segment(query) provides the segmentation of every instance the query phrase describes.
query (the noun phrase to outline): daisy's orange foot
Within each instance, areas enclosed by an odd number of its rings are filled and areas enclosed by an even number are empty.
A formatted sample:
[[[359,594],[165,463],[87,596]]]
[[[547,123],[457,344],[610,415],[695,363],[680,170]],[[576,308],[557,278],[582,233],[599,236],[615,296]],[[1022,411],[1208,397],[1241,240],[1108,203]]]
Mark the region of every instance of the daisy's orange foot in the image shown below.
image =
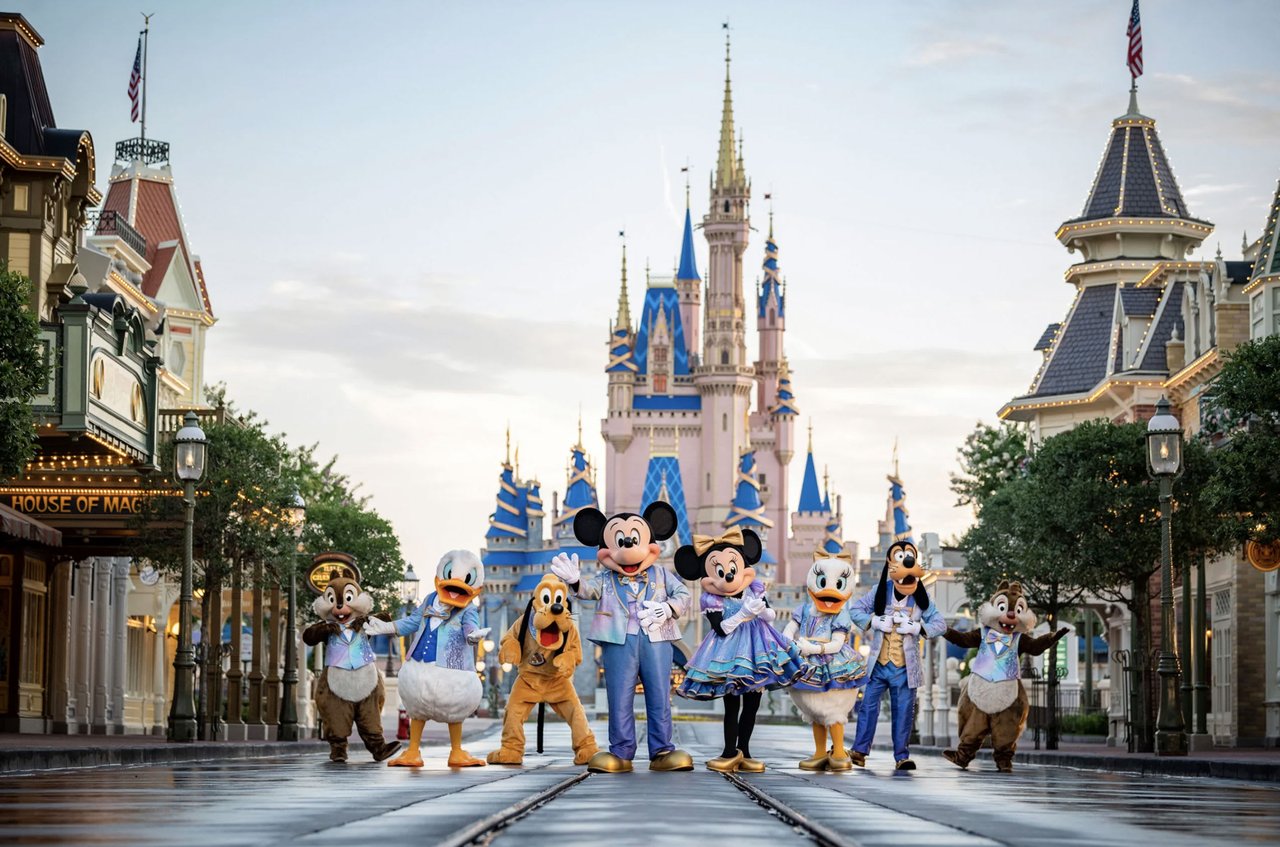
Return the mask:
[[[485,760],[476,758],[472,756],[464,750],[451,750],[447,763],[449,767],[474,767],[483,766],[486,764]]]
[[[399,756],[387,762],[388,767],[423,767],[424,763],[419,752],[415,750],[407,750]]]

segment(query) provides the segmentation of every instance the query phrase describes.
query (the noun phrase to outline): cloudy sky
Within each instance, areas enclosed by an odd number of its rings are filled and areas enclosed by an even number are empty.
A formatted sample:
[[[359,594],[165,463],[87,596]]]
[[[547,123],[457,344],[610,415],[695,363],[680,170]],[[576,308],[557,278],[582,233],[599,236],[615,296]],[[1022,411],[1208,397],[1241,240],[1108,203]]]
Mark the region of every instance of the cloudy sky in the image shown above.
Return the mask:
[[[605,410],[605,335],[618,293],[618,229],[626,228],[632,267],[671,268],[679,246],[683,164],[691,164],[695,216],[705,208],[723,90],[723,18],[732,22],[734,107],[755,192],[755,226],[765,226],[763,193],[771,190],[789,299],[786,347],[803,416],[814,421],[816,454],[844,498],[847,537],[872,542],[896,436],[915,529],[955,535],[970,521],[946,487],[957,447],[971,427],[1027,388],[1039,358],[1030,349],[1046,324],[1062,317],[1072,296],[1061,275],[1073,259],[1052,237],[1058,223],[1080,213],[1110,126],[1127,105],[1126,36],[1129,1],[840,3],[647,3],[192,3],[156,0],[150,50],[149,135],[172,142],[172,161],[192,246],[202,257],[219,322],[209,336],[208,375],[298,443],[319,441],[397,526],[411,562],[431,563],[448,547],[479,547],[493,503],[507,422],[520,446],[521,471],[558,490],[581,408],[590,452],[603,456],[598,422]],[[1272,40],[1280,25],[1280,3],[1147,0],[1143,4],[1146,69],[1139,101],[1158,126],[1192,213],[1218,225],[1206,248],[1238,257],[1243,232],[1258,235],[1280,168],[1280,64]],[[48,41],[41,55],[59,126],[90,129],[98,143],[102,189],[112,142],[133,135],[126,89],[140,22],[137,2],[14,2]],[[757,236],[745,256],[749,275],[757,274],[764,247]]]

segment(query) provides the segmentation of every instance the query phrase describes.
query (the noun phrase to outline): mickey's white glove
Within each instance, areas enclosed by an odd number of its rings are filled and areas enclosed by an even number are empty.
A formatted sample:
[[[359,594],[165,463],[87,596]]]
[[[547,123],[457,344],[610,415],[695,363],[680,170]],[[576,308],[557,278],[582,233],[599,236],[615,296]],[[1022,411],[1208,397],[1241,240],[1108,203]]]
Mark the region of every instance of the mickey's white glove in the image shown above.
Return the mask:
[[[362,629],[363,633],[368,636],[387,635],[392,634],[396,632],[396,626],[394,622],[386,621],[376,618],[368,618]]]
[[[882,615],[880,616],[875,616],[871,618],[871,628],[884,633],[890,633],[893,629],[893,623],[888,615]]]
[[[822,646],[806,638],[801,638],[796,641],[797,648],[802,656],[810,656],[819,654],[823,652]]]
[[[896,632],[903,635],[916,635],[920,633],[921,629],[921,622],[909,619],[904,621],[896,628]]]
[[[468,643],[474,644],[478,644],[491,632],[491,627],[477,628],[465,637]]]
[[[664,601],[646,600],[642,602],[642,607],[638,613],[639,621],[648,629],[655,629],[660,627],[673,617],[670,606]]]
[[[760,616],[766,609],[767,605],[762,598],[752,596],[746,598],[743,602],[741,613],[750,618],[755,618]]]
[[[560,552],[552,561],[550,567],[551,573],[572,587],[580,581],[580,566],[578,554],[567,555]]]

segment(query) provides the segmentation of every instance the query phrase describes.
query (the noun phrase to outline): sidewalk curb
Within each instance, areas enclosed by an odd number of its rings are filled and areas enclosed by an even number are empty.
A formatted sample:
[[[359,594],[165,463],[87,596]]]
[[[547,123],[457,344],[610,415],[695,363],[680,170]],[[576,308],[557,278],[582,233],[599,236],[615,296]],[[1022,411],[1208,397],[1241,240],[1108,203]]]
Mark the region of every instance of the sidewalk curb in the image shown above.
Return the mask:
[[[311,740],[295,742],[231,742],[199,743],[189,745],[171,744],[125,747],[34,748],[0,749],[0,776],[55,770],[71,770],[109,766],[126,767],[171,764],[196,761],[213,761],[260,758],[275,756],[311,754],[328,750],[327,743]]]
[[[1015,770],[1018,763],[1059,766],[1083,770],[1154,776],[1196,777],[1258,782],[1280,782],[1280,762],[1264,762],[1198,758],[1193,756],[1160,758],[1129,756],[1081,754],[1049,751],[1019,750],[1014,758]],[[971,766],[994,769],[989,750],[984,748]],[[912,752],[941,758],[942,747],[912,745]],[[873,745],[873,750],[891,752],[891,746]]]

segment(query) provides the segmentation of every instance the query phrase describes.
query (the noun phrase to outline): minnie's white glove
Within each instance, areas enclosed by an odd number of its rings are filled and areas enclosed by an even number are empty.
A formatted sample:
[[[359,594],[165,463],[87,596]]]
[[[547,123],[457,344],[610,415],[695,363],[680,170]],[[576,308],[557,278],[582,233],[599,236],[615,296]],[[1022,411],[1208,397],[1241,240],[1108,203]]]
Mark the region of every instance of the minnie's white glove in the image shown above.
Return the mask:
[[[394,622],[386,621],[376,618],[368,618],[362,628],[363,633],[367,636],[388,635],[396,632],[396,626]]]
[[[752,596],[747,598],[743,601],[742,612],[750,618],[756,618],[761,616],[764,611],[768,608],[766,602],[761,598]]]
[[[896,628],[896,632],[903,635],[918,635],[921,631],[921,622],[909,619],[904,621]]]
[[[478,644],[490,633],[491,629],[490,627],[486,627],[476,629],[466,636],[467,643]]]
[[[552,561],[550,567],[551,573],[572,587],[580,581],[580,566],[578,554],[567,555],[560,552]]]
[[[885,615],[871,617],[871,628],[884,633],[890,633],[893,629],[893,623],[889,616]]]

